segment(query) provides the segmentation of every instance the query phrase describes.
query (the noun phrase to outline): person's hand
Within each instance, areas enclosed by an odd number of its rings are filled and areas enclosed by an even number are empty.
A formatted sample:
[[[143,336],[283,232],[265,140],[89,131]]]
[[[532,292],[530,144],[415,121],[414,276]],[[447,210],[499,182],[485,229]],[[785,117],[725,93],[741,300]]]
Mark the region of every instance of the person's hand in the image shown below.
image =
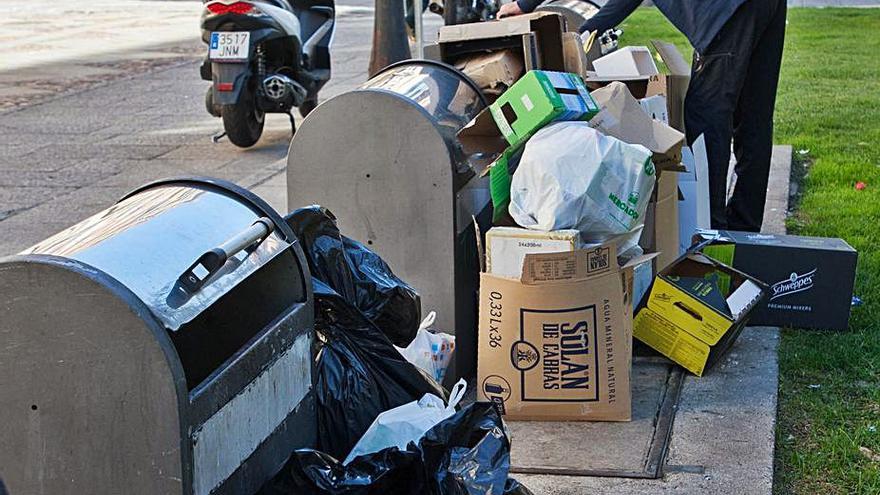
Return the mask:
[[[501,18],[520,15],[524,13],[520,8],[517,2],[513,0],[513,2],[508,3],[501,6],[498,12],[498,17]]]

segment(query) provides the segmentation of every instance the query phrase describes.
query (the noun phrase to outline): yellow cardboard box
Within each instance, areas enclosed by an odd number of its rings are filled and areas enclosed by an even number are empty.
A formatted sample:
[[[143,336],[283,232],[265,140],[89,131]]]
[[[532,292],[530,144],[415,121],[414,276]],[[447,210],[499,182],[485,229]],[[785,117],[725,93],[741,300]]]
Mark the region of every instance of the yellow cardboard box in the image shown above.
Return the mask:
[[[634,325],[634,337],[671,359],[699,377],[730,348],[744,327],[751,312],[766,295],[767,285],[756,279],[692,250],[658,273],[650,289],[637,310]]]

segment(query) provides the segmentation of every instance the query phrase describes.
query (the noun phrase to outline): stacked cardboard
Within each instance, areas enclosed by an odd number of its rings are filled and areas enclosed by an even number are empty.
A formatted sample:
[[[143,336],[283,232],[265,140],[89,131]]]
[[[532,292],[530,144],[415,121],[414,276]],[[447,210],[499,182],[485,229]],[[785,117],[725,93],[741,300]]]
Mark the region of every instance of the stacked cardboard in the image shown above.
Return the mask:
[[[668,70],[659,72],[647,47],[629,47],[592,61],[593,71],[580,36],[564,32],[564,22],[556,14],[542,13],[493,22],[442,28],[439,49],[443,61],[456,65],[489,93],[493,102],[457,134],[463,151],[490,164],[481,172],[490,174],[495,226],[485,235],[485,262],[481,276],[478,351],[478,398],[494,401],[510,419],[627,421],[632,405],[629,388],[632,340],[634,336],[699,376],[731,346],[767,290],[763,282],[693,250],[685,252],[694,230],[708,225],[707,163],[702,138],[691,147],[684,146],[683,104],[689,79],[689,66],[671,43],[652,42]],[[640,244],[647,254],[619,260],[614,239],[584,246],[588,233],[572,230],[545,232],[520,228],[507,213],[512,175],[530,138],[544,127],[560,121],[584,121],[599,132],[629,144],[647,147],[658,176],[644,222]]]

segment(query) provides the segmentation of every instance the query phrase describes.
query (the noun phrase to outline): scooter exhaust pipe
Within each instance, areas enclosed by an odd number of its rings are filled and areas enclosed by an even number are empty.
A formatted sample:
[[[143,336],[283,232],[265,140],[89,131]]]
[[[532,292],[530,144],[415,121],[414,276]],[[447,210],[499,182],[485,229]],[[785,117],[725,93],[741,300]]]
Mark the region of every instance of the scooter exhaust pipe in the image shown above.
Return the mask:
[[[430,0],[428,6],[428,10],[433,13],[439,15],[444,15],[444,0]]]
[[[283,107],[288,108],[302,104],[306,97],[306,90],[298,83],[292,79],[282,74],[273,74],[264,78],[262,83],[263,93],[270,101]]]

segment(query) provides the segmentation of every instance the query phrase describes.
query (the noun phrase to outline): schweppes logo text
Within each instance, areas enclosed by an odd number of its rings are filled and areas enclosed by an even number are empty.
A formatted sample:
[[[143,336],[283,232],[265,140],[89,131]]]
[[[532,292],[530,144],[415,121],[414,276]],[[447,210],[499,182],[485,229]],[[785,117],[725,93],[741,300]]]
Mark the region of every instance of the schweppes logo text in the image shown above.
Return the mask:
[[[792,272],[789,278],[775,283],[771,286],[772,294],[770,300],[796,293],[807,291],[813,287],[814,279],[817,269],[815,268],[811,271],[803,274],[799,274]]]

